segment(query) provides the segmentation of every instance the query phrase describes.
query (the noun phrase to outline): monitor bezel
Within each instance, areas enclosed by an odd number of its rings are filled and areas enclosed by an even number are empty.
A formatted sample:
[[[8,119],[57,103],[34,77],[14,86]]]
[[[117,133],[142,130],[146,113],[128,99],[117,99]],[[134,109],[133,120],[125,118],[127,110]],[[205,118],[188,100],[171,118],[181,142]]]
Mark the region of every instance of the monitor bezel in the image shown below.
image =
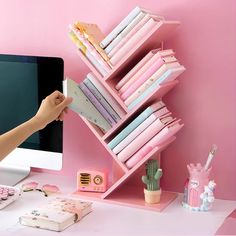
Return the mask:
[[[54,152],[39,150],[30,149],[26,148],[17,148],[5,158],[1,161],[0,166],[1,168],[12,166],[21,167],[19,166],[26,167],[33,167],[52,170],[60,170],[62,167],[63,143],[63,138],[61,140],[61,152]],[[61,82],[58,88],[52,90],[42,92],[39,96],[40,104],[43,99],[55,90],[58,90],[62,92],[62,82],[64,78],[64,61],[61,57],[49,56],[22,55],[8,54],[0,54],[0,61],[11,62],[21,62],[36,63],[39,65],[49,64],[52,63],[58,66],[58,74],[60,74],[60,80]],[[63,137],[63,123],[60,121],[61,129],[61,137]],[[40,151],[42,154],[42,158],[44,158],[40,164]],[[29,154],[25,155],[22,152],[29,150]],[[21,158],[19,157],[24,155],[25,158]],[[45,132],[43,130],[39,132]],[[29,160],[27,164],[27,159]]]

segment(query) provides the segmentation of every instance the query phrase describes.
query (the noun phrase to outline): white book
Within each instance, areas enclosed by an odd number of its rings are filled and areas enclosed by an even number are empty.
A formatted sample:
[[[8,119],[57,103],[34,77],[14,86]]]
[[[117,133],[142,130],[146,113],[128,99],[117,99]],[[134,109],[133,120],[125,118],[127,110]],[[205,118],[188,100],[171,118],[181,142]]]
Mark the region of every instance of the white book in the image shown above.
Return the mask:
[[[22,225],[38,228],[50,230],[55,231],[62,231],[71,225],[81,220],[85,216],[92,211],[92,202],[87,202],[81,201],[76,199],[62,198],[57,197],[49,202],[49,203],[43,206],[34,209],[20,216],[19,220]]]
[[[150,32],[152,28],[157,25],[157,22],[152,18],[148,20],[141,29],[139,29],[135,35],[129,39],[127,43],[126,42],[122,48],[110,59],[110,62],[113,64],[111,65],[116,65],[129,51],[133,49],[133,48],[146,34]]]
[[[149,14],[145,14],[145,15],[132,29],[126,36],[122,38],[122,39],[111,51],[108,55],[108,57],[111,59],[120,49],[121,51],[121,49],[132,37],[136,37],[135,36],[140,29],[146,24],[151,17]]]
[[[80,115],[84,117],[101,128],[105,131],[107,131],[112,127],[96,108],[89,100],[85,95],[81,89],[80,89],[78,84],[74,81],[68,78],[67,79],[63,81],[63,94],[67,97],[72,97],[73,99],[72,103],[68,106],[71,109]]]
[[[101,41],[100,45],[103,49],[104,48],[121,32],[136,16],[143,10],[140,7],[136,6],[119,24]]]
[[[99,61],[95,59],[93,55],[87,50],[86,51],[86,56],[88,59],[94,66],[100,74],[104,77],[108,75],[108,73],[105,69],[99,62]]]
[[[140,22],[145,15],[147,13],[141,12],[132,20],[133,21],[129,24],[128,24],[124,30],[119,33],[121,34],[117,35],[117,36],[105,49],[105,51],[108,55],[120,41],[133,29],[138,22]]]

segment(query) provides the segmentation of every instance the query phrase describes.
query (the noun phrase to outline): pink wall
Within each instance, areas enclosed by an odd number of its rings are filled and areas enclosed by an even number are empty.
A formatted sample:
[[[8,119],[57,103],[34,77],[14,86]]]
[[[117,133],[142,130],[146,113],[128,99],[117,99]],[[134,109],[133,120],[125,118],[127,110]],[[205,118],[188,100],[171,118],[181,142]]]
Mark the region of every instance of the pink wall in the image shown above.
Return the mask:
[[[68,1],[48,0],[35,1],[29,0],[0,0],[0,53],[59,56],[65,59],[65,74],[78,81],[83,79],[88,70],[77,56],[74,46],[67,37],[67,28],[68,24],[77,20],[97,23],[106,34],[136,5],[140,5],[168,18],[166,19],[179,20],[183,23],[164,46],[173,48],[182,64],[186,66],[187,70],[181,78],[180,84],[163,99],[176,116],[182,118],[185,125],[184,129],[178,135],[177,140],[162,154],[162,165],[165,172],[163,179],[163,188],[173,191],[183,192],[183,185],[187,175],[186,164],[192,162],[199,162],[204,163],[207,157],[210,146],[214,143],[218,144],[219,149],[213,163],[213,171],[215,180],[218,185],[216,193],[218,198],[236,199],[235,181],[236,177],[236,111],[235,107],[236,93],[236,43],[236,1],[232,0],[191,0],[147,0],[143,1],[125,0],[90,0],[84,1],[72,0]],[[90,160],[98,162],[100,157],[110,158],[108,154],[76,114],[70,112],[65,121],[65,152],[64,167],[61,173],[67,175],[75,175],[76,171],[81,165],[79,156],[87,156]]]

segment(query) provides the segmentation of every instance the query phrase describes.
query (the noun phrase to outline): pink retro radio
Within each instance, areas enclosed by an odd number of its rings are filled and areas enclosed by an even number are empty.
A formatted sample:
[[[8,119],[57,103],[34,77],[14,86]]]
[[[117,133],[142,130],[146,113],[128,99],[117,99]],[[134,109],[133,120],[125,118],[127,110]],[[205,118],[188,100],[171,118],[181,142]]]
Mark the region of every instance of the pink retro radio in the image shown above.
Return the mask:
[[[107,189],[107,173],[106,171],[88,170],[79,170],[77,173],[77,189],[80,191],[102,192],[105,192]]]

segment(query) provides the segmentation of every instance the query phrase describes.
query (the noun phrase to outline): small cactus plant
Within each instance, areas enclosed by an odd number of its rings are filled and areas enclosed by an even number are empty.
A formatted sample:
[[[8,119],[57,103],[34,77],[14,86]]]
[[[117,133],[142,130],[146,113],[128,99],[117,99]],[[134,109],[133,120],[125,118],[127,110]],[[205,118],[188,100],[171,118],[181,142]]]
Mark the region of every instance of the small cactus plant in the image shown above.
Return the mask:
[[[160,190],[160,179],[163,173],[162,174],[162,169],[160,169],[158,165],[158,161],[153,159],[151,159],[146,162],[146,175],[141,177],[143,178],[142,179],[143,183],[147,185],[147,188],[145,188],[149,191],[153,191]]]

